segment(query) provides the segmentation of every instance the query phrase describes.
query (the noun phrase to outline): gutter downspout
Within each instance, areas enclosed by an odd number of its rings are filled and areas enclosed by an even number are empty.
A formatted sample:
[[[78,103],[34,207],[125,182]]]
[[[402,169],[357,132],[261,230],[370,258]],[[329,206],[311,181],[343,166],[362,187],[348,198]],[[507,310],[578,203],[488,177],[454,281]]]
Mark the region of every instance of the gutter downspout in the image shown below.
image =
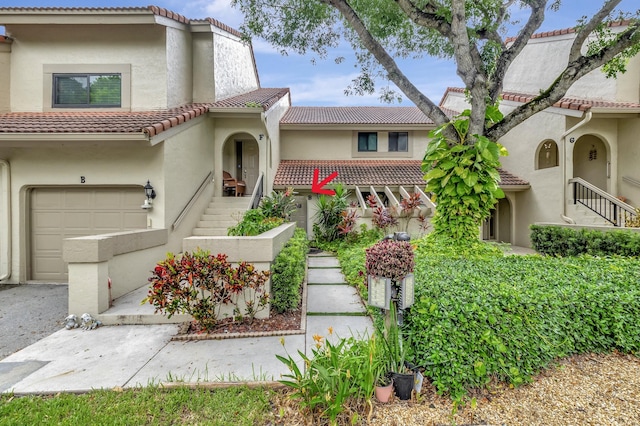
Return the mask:
[[[567,162],[566,158],[567,154],[566,145],[566,137],[573,132],[579,128],[589,123],[592,118],[592,114],[591,110],[588,110],[585,115],[583,119],[571,128],[566,131],[561,135],[562,147],[563,151],[562,172],[562,185],[563,189],[562,200],[562,209],[561,218],[566,222],[570,224],[575,224],[575,221],[567,216],[566,215],[566,211],[567,175],[566,177]]]
[[[12,233],[11,220],[11,207],[10,166],[8,161],[0,159],[0,173],[2,177],[3,186],[0,190],[0,195],[4,201],[6,215],[5,220],[6,222],[7,232],[0,233],[6,235],[5,239],[6,239],[5,243],[7,248],[6,261],[6,272],[2,275],[0,275],[0,281],[6,280],[11,277],[12,259],[12,248],[11,244],[12,240],[11,237]],[[0,249],[2,249],[3,245],[0,241]],[[0,223],[3,221],[0,218]]]

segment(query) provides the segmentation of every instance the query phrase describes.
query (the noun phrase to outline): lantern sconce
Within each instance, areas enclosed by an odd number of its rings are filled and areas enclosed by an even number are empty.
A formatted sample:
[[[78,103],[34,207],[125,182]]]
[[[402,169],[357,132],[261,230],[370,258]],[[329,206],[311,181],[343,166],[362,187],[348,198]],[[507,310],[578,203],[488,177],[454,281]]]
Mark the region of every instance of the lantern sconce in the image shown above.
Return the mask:
[[[390,309],[391,291],[391,279],[387,278],[368,275],[368,304],[371,306],[388,310]]]
[[[146,198],[143,205],[142,204],[142,209],[149,210],[153,208],[152,201],[156,198],[156,194],[154,189],[149,180],[148,180],[144,188]]]

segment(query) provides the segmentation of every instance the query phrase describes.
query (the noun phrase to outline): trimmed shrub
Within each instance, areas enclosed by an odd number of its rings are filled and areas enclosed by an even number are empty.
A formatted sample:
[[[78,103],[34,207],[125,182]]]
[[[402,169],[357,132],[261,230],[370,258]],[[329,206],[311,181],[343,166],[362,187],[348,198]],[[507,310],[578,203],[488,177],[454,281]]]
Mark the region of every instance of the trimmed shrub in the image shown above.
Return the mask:
[[[271,309],[281,313],[294,310],[299,307],[300,299],[300,289],[304,279],[306,266],[306,257],[309,247],[306,232],[300,228],[296,228],[293,236],[283,248],[276,258],[272,267],[272,282],[271,286],[272,290]]]
[[[587,254],[595,256],[604,256],[615,255],[636,257],[640,255],[640,233],[622,230],[608,231],[608,232],[586,229],[578,229],[549,225],[531,225],[531,240],[533,248],[540,253],[552,256],[577,256],[583,254]]]
[[[493,378],[517,385],[530,381],[531,377],[555,359],[573,354],[617,350],[628,353],[639,353],[640,344],[640,260],[632,258],[596,258],[588,256],[560,258],[533,256],[508,256],[485,254],[471,258],[449,253],[444,256],[433,250],[427,237],[417,242],[415,275],[416,279],[416,303],[405,317],[403,333],[410,343],[410,356],[415,364],[422,367],[440,393],[449,393],[455,398],[462,397],[468,388],[485,386]]]

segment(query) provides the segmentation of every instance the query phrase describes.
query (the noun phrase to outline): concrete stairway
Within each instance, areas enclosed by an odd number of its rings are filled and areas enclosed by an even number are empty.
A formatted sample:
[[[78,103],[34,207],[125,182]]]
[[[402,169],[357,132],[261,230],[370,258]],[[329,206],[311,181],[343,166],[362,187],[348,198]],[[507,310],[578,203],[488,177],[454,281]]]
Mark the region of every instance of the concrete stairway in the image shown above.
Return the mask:
[[[193,232],[191,233],[195,236],[226,236],[228,227],[236,225],[241,218],[242,213],[249,208],[250,197],[213,197]]]
[[[580,204],[573,204],[573,202],[569,202],[567,209],[567,215],[573,219],[577,225],[600,226],[613,226],[610,222],[606,220],[585,206]]]

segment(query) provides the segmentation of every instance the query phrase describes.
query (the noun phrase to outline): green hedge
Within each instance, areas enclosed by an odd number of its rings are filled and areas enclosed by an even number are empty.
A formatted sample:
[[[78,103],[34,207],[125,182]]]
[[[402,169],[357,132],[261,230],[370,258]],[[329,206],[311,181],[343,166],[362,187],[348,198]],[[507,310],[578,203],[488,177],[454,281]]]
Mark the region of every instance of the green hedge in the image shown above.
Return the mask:
[[[636,258],[596,258],[588,256],[561,258],[534,256],[504,256],[487,253],[474,257],[443,255],[433,250],[428,238],[417,242],[416,257],[416,303],[405,317],[406,324],[403,332],[408,339],[414,363],[425,368],[425,376],[429,377],[440,392],[459,397],[470,387],[484,386],[494,377],[517,385],[525,382],[555,359],[577,353],[610,351],[616,349],[624,352],[640,354],[640,260]]]
[[[293,236],[283,248],[276,258],[272,267],[272,275],[271,290],[272,294],[271,303],[271,308],[280,313],[294,310],[299,307],[300,299],[300,289],[304,279],[306,266],[306,258],[309,248],[309,244],[306,233],[302,228],[296,228]]]
[[[622,230],[618,230],[605,232],[596,230],[578,229],[549,225],[531,225],[531,238],[532,246],[538,253],[554,256],[574,256],[585,254],[596,256],[618,255],[623,256],[640,256],[640,233]]]

